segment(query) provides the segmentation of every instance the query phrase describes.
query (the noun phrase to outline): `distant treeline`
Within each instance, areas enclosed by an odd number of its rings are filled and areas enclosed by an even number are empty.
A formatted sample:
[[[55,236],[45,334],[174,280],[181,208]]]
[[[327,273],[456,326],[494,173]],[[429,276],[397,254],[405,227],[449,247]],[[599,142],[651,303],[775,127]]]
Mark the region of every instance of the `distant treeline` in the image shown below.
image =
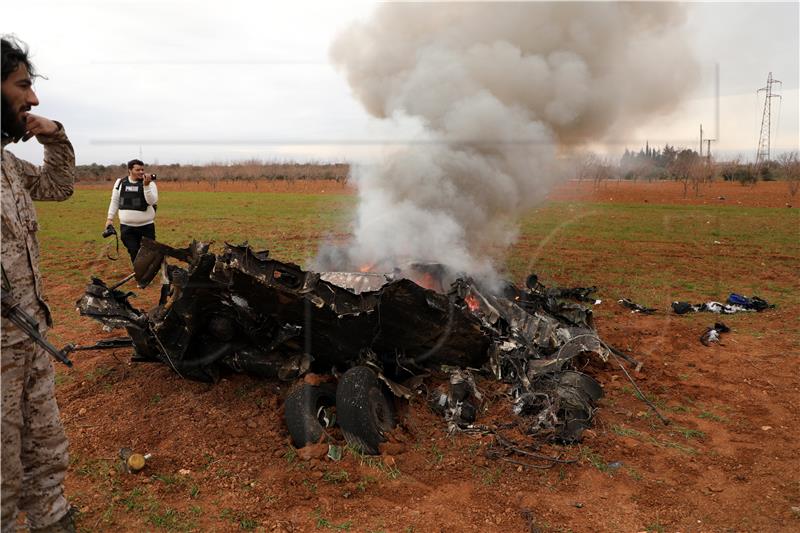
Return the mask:
[[[197,181],[274,180],[335,180],[339,182],[346,182],[350,168],[348,164],[342,163],[325,164],[321,163],[269,163],[258,161],[247,161],[232,164],[212,163],[204,165],[158,164],[146,164],[145,172],[157,174],[159,181]],[[93,163],[89,165],[77,165],[77,180],[84,182],[96,182],[113,181],[128,174],[125,162],[119,165],[102,165]]]
[[[796,151],[783,153],[773,160],[766,161],[758,165],[751,163],[744,163],[737,159],[729,161],[719,161],[688,148],[679,149],[666,144],[662,150],[652,148],[648,145],[637,153],[626,149],[618,164],[608,158],[601,157],[590,153],[576,159],[577,165],[575,170],[577,178],[591,180],[597,184],[605,180],[615,179],[622,180],[673,180],[683,182],[685,196],[691,186],[698,195],[700,185],[719,179],[736,182],[746,185],[752,185],[760,181],[786,180],[789,193],[793,198],[800,190],[800,157]]]

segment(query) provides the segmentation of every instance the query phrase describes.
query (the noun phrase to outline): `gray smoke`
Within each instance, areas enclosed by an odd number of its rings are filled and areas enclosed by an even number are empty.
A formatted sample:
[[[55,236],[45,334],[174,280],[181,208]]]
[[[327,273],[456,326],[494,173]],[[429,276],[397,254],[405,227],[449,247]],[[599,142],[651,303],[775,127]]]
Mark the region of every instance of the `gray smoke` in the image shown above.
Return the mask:
[[[684,7],[673,3],[531,3],[381,4],[369,21],[352,25],[334,41],[330,54],[369,113],[382,119],[416,119],[425,129],[421,138],[386,157],[379,165],[354,167],[352,174],[360,195],[352,242],[344,249],[324,249],[315,265],[322,270],[349,269],[366,264],[386,269],[409,260],[442,263],[452,270],[485,278],[494,276],[494,266],[515,239],[517,217],[542,200],[549,187],[560,178],[558,156],[584,143],[599,143],[627,133],[643,117],[672,110],[700,78],[683,33]]]

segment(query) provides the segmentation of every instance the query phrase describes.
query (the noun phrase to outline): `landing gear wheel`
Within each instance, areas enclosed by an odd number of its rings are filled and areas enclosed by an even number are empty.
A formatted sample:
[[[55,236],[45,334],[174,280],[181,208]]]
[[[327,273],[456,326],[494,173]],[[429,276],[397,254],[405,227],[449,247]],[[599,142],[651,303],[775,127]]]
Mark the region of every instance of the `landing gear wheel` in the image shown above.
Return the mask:
[[[387,389],[377,377],[373,370],[364,366],[357,366],[345,372],[338,384],[336,395],[337,419],[347,443],[366,454],[375,455],[379,453],[378,444],[386,440],[384,433],[392,429],[396,424],[392,398]]]
[[[311,444],[319,443],[327,426],[324,420],[324,408],[335,405],[336,397],[336,385],[328,383],[324,383],[317,386],[306,383],[302,383],[293,389],[286,398],[284,412],[285,421],[295,447],[301,448]]]

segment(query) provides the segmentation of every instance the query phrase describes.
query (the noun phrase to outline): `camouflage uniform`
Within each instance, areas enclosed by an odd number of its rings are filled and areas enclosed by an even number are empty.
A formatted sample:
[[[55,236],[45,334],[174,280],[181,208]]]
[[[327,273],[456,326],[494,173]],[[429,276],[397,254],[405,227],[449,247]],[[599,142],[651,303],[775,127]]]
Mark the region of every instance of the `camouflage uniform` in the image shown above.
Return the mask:
[[[2,533],[14,531],[18,510],[26,512],[29,525],[34,530],[50,526],[61,519],[69,510],[63,491],[63,481],[68,465],[67,442],[54,395],[54,371],[49,354],[35,344],[14,324],[4,317],[2,321],[2,465]],[[2,186],[0,193],[2,224],[2,264],[12,288],[12,294],[23,310],[38,320],[42,333],[52,324],[50,311],[44,300],[39,269],[39,249],[36,234],[38,227],[32,200],[65,200],[72,194],[75,174],[74,152],[61,124],[54,134],[36,136],[44,148],[44,164],[41,168],[19,159],[6,150],[7,140],[2,143]]]

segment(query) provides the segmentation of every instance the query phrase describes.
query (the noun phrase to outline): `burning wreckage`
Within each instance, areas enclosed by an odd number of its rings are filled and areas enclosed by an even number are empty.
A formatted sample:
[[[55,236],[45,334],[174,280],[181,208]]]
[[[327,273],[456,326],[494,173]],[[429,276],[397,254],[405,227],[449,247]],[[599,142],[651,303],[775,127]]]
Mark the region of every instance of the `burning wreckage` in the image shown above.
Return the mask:
[[[507,384],[518,427],[525,434],[567,442],[577,442],[590,423],[603,389],[592,377],[576,370],[579,361],[593,355],[606,362],[611,355],[636,362],[600,341],[593,327],[591,309],[569,300],[589,301],[594,288],[547,289],[530,275],[523,290],[509,283],[494,294],[470,278],[457,278],[447,289],[441,285],[443,269],[437,265],[413,265],[389,274],[337,272],[317,273],[271,258],[266,251],[255,251],[246,245],[226,245],[220,256],[209,252],[209,244],[195,242],[181,250],[145,239],[134,268],[139,286],[146,286],[158,273],[165,255],[186,263],[186,267],[168,265],[172,292],[167,302],[148,311],[137,310],[128,302],[131,295],[94,278],[78,302],[79,313],[97,320],[109,328],[125,328],[130,338],[99,342],[95,347],[134,346],[134,360],[163,362],[182,377],[214,383],[225,372],[242,372],[258,377],[291,381],[311,372],[338,376],[338,382],[313,385],[302,380],[287,396],[284,416],[294,444],[299,447],[322,441],[334,419],[348,443],[370,454],[379,453],[378,446],[395,425],[394,397],[410,397],[432,370],[449,372],[449,387],[428,393],[429,403],[446,418],[449,430],[492,431],[477,424],[483,401],[472,372],[484,372]]]

